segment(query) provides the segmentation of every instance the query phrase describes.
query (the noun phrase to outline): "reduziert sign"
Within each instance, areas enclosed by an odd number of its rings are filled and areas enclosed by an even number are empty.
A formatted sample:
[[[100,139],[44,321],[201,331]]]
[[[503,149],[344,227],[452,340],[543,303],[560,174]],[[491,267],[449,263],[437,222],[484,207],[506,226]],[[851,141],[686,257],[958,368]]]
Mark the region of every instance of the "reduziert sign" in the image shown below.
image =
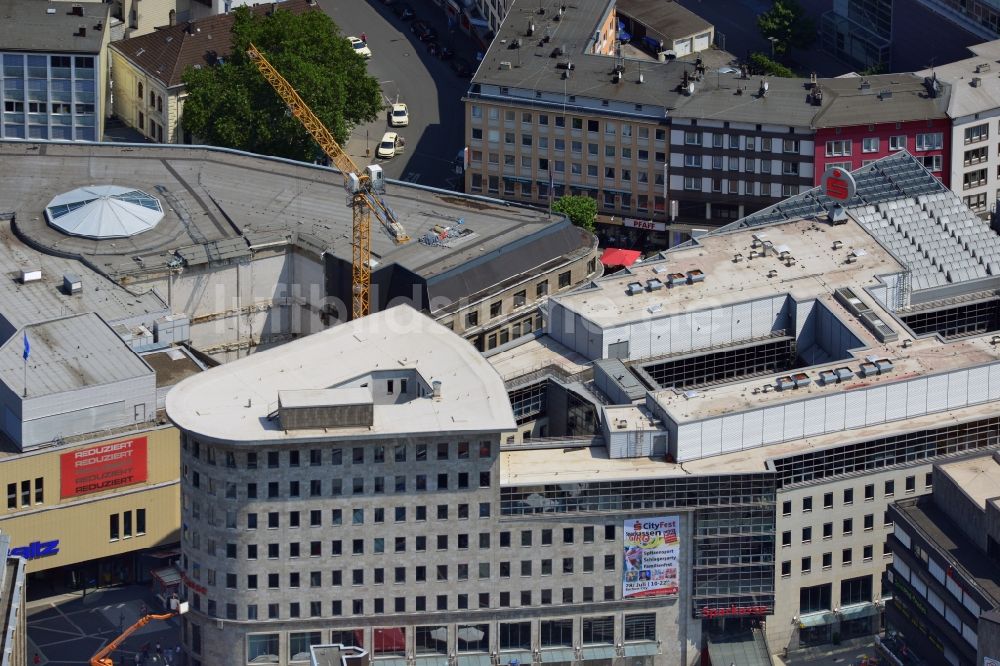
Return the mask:
[[[147,436],[84,447],[60,455],[61,485],[61,498],[68,498],[130,485],[146,481],[148,477],[147,454]]]

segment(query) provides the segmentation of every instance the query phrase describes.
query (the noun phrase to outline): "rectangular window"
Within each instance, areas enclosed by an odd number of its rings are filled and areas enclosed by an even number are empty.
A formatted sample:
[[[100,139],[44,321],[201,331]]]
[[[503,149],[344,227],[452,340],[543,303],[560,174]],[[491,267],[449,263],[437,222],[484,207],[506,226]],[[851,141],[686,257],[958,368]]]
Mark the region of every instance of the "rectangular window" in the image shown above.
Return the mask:
[[[31,480],[23,480],[21,483],[21,503],[22,507],[31,506]]]
[[[702,135],[700,132],[696,132],[686,131],[684,134],[684,140],[685,144],[690,145],[702,145]]]
[[[784,139],[782,145],[782,152],[788,154],[798,154],[800,150],[799,140]]]
[[[964,129],[964,143],[967,144],[983,141],[988,139],[989,135],[989,124],[986,123]]]
[[[109,517],[109,537],[110,541],[117,541],[120,537],[120,520],[118,514],[111,514]]]
[[[896,151],[905,150],[907,145],[907,137],[904,135],[896,135],[889,138],[890,151]]]
[[[879,137],[867,137],[862,139],[862,153],[871,153],[878,152],[879,148]]]
[[[943,133],[937,132],[939,133],[927,133],[917,134],[916,139],[916,151],[938,150],[943,147]]]
[[[8,509],[17,509],[17,483],[7,483],[7,503]]]
[[[136,510],[136,518],[135,529],[136,535],[144,535],[146,532],[146,511],[143,507]]]
[[[36,504],[42,504],[44,499],[44,487],[43,485],[44,481],[43,477],[36,477],[34,484],[34,500]]]
[[[131,538],[133,534],[132,531],[132,511],[125,511],[123,515],[123,538]]]

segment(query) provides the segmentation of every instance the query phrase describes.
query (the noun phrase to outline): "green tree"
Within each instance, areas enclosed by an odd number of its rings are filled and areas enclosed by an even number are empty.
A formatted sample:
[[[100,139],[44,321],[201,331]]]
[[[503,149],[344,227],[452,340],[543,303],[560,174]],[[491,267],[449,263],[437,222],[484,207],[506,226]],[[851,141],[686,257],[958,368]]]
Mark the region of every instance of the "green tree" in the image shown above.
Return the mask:
[[[573,224],[594,233],[597,211],[597,205],[595,199],[585,196],[568,196],[561,197],[553,203],[552,210],[566,215]]]
[[[752,53],[749,59],[751,68],[754,74],[763,74],[785,78],[793,78],[797,75],[789,68],[760,53]]]
[[[339,33],[339,29],[326,14],[319,10],[296,14],[281,9],[281,5],[269,16],[252,13],[247,7],[237,7],[232,32],[232,53],[212,66],[187,69],[183,76],[188,95],[184,106],[182,121],[184,128],[208,144],[233,148],[261,154],[311,161],[320,155],[319,149],[302,125],[288,112],[284,103],[246,54],[251,41],[298,92],[340,143],[344,145],[354,124],[374,120],[383,108],[381,92],[377,80],[367,74],[365,62]]]
[[[813,20],[805,15],[797,0],[774,0],[771,9],[757,17],[757,26],[762,35],[768,39],[774,38],[773,47],[775,55],[785,55],[790,48],[807,48],[815,42],[816,30]]]

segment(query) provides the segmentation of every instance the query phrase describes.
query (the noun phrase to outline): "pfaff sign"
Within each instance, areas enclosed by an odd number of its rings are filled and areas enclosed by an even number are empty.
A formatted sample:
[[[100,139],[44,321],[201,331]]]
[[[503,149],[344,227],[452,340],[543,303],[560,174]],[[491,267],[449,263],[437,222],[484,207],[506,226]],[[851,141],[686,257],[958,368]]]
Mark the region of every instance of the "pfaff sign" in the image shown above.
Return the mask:
[[[50,541],[35,541],[26,546],[13,548],[9,551],[10,556],[17,556],[27,560],[32,560],[55,555],[59,553],[59,540],[54,540]]]
[[[90,446],[60,455],[61,481],[61,498],[69,498],[147,481],[147,437],[139,437],[130,439]]]
[[[666,224],[647,220],[643,220],[628,218],[624,218],[624,226],[639,229],[653,231],[666,231]]]
[[[848,171],[839,167],[828,167],[824,173],[820,183],[823,194],[836,202],[843,203],[851,199],[854,195],[856,191],[856,183],[851,173]]]
[[[749,616],[765,615],[770,611],[766,606],[753,606],[741,607],[731,606],[729,607],[702,608],[701,613],[701,617],[706,618]]]

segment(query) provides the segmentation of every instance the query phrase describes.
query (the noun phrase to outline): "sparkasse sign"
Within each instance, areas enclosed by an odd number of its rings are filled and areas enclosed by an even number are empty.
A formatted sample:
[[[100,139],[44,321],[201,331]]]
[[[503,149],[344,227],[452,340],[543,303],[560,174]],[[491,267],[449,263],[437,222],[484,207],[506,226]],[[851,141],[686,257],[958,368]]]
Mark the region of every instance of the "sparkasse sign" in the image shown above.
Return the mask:
[[[89,446],[60,455],[61,485],[61,498],[68,498],[135,484],[146,481],[148,477],[147,458],[147,436]]]

